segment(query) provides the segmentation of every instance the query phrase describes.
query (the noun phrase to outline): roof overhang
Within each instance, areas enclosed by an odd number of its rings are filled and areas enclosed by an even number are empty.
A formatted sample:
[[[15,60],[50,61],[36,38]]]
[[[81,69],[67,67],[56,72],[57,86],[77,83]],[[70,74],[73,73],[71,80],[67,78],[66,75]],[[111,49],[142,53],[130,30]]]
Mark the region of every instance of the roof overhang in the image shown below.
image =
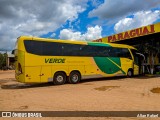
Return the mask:
[[[149,36],[155,34],[160,33],[160,22],[155,24],[154,24],[138,28],[127,31],[120,33],[105,37],[100,39],[94,40],[92,41],[96,42],[94,41],[99,42],[105,42],[110,43],[114,42],[119,43],[121,41],[126,41],[126,40],[128,41],[132,39],[132,41],[135,37],[135,39],[141,37],[142,39],[142,36]]]

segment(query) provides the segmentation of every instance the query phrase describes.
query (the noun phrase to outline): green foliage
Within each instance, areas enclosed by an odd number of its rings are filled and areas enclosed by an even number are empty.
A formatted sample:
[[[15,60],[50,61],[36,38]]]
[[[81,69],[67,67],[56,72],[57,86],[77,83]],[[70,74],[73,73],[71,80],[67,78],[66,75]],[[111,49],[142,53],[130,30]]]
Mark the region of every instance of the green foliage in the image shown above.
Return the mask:
[[[0,53],[0,69],[2,69],[5,65],[6,67],[6,60],[7,54],[5,52],[4,54]]]

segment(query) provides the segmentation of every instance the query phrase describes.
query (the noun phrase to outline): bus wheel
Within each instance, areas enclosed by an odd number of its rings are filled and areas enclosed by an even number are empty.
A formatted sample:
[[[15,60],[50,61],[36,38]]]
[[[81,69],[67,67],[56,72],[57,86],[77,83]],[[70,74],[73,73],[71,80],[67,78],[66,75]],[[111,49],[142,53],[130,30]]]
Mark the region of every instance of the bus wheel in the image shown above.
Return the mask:
[[[133,70],[131,69],[129,69],[127,73],[128,78],[129,77],[132,77],[133,75]]]
[[[75,84],[79,82],[81,79],[81,74],[77,71],[72,71],[70,74],[68,79],[69,83]]]
[[[67,78],[65,73],[63,72],[57,72],[56,74],[55,72],[53,79],[53,83],[56,85],[61,85],[65,83],[66,82],[66,78]]]

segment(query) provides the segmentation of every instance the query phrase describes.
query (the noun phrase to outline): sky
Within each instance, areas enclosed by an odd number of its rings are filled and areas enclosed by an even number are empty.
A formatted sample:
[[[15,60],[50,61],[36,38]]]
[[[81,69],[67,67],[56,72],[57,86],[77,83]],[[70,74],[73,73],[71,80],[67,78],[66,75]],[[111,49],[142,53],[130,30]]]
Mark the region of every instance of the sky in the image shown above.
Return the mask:
[[[76,40],[89,41],[97,39],[104,37],[121,32],[155,23],[160,22],[160,0],[0,0],[0,51],[9,51],[14,49],[15,43],[18,37],[24,35],[29,36],[33,36],[47,38],[57,39],[72,40]]]

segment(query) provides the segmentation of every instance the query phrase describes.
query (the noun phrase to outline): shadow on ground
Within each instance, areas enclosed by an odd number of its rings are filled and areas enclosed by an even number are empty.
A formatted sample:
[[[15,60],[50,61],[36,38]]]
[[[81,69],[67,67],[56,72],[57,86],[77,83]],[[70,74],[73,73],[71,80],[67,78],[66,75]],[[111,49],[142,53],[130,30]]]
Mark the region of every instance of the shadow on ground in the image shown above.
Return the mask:
[[[42,87],[46,87],[59,86],[57,85],[53,85],[53,84],[52,82],[48,83],[31,84],[20,83],[6,84],[4,83],[10,82],[9,80],[5,81],[7,80],[0,80],[1,85],[0,83],[2,89],[24,89],[33,88]],[[117,77],[110,77],[100,78],[96,78],[81,80],[80,83],[76,84],[77,85],[81,84],[86,85],[91,85],[95,82],[101,81],[112,80],[116,80],[120,81],[118,80],[124,80],[128,78],[124,76],[119,76]],[[132,78],[129,79],[149,79],[154,77],[158,77],[156,76],[148,76],[150,77],[146,76],[136,76]],[[14,81],[15,81],[15,79],[11,80]],[[70,83],[65,83],[68,84]]]
[[[24,89],[31,88],[44,87],[59,86],[57,85],[53,85],[53,84],[52,82],[48,83],[44,83],[32,84],[19,83],[7,84],[3,84],[6,83],[11,82],[7,80],[8,81],[4,80],[1,80],[2,84],[0,84],[2,89]],[[72,84],[74,85],[78,85],[82,84],[87,85],[92,85],[92,83],[99,81],[114,80],[122,80],[126,78],[127,77],[108,77],[106,78],[96,78],[81,80],[80,83],[76,84]],[[68,82],[65,84],[69,84]],[[13,81],[15,81],[14,79]]]
[[[137,75],[139,76],[135,76],[130,79],[150,79],[160,77],[159,75]]]
[[[1,85],[1,88],[4,89],[24,89],[31,88],[42,87],[46,87],[53,86],[53,83],[47,83],[33,84],[27,84],[23,83],[25,84],[13,84],[5,85]]]

